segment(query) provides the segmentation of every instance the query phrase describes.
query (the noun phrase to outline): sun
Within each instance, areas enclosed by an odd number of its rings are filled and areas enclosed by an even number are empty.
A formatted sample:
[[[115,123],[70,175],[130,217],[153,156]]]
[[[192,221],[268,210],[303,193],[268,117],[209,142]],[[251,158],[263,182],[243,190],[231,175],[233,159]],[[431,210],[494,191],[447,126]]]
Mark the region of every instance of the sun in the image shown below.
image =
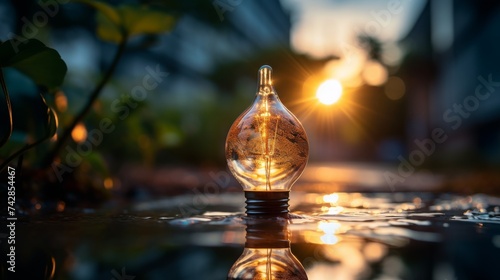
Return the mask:
[[[319,102],[325,105],[331,105],[339,101],[342,95],[342,87],[341,83],[337,80],[331,79],[324,81],[318,88],[316,92],[316,97],[318,98]]]

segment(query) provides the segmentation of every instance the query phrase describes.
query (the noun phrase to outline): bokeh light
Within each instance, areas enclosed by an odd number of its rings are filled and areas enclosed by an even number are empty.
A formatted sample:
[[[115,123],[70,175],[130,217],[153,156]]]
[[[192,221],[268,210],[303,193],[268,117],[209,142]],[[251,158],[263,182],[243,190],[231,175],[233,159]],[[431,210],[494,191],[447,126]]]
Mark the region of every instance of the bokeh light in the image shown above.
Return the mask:
[[[366,84],[373,86],[379,86],[383,84],[387,81],[388,74],[386,68],[378,62],[372,60],[366,62],[365,67],[362,73],[362,76]]]
[[[67,98],[63,91],[57,91],[55,95],[55,103],[56,107],[59,112],[64,112],[68,109],[67,108],[68,103]]]
[[[103,183],[106,190],[107,188],[108,190],[113,188],[113,180],[110,178],[106,178]]]
[[[81,124],[76,125],[71,134],[72,137],[75,142],[80,143],[85,141],[87,137],[87,130],[84,124],[80,123]]]
[[[402,98],[405,94],[406,88],[404,81],[400,78],[396,76],[391,76],[388,80],[384,88],[385,94],[389,99],[394,100],[398,100]]]

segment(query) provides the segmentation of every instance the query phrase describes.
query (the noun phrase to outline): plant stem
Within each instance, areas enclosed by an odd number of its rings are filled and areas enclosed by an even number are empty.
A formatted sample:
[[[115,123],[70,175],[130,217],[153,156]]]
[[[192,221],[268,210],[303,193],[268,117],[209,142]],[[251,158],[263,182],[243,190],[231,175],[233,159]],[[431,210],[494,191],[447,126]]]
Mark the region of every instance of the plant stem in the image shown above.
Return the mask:
[[[6,167],[7,167],[9,163],[17,157],[19,157],[18,160],[18,167],[22,166],[22,162],[24,153],[29,150],[35,147],[46,140],[51,138],[55,133],[55,128],[54,130],[50,129],[52,122],[55,122],[55,127],[57,127],[57,117],[50,107],[47,106],[47,107],[49,111],[48,112],[51,116],[48,123],[47,124],[47,134],[43,137],[30,144],[25,145],[25,146],[13,153],[6,159],[0,164],[0,171],[1,171]],[[45,100],[41,94],[39,95],[42,99],[45,105],[46,105]]]
[[[0,164],[0,171],[1,171],[8,166],[9,163],[17,157],[20,156],[22,156],[25,152],[38,145],[49,138],[51,137],[44,137],[30,144],[25,145],[24,147],[18,150],[12,154]],[[21,159],[20,162],[22,161]]]
[[[99,83],[94,89],[81,112],[77,115],[67,129],[63,132],[61,136],[56,143],[54,149],[50,152],[42,163],[45,168],[50,165],[59,153],[63,147],[68,141],[71,135],[71,133],[78,123],[80,123],[87,114],[89,113],[92,106],[97,99],[105,85],[107,84],[114,72],[118,63],[124,52],[125,48],[128,38],[125,36],[123,36],[111,64],[107,71]]]
[[[0,68],[0,82],[2,90],[4,93],[7,106],[7,116],[9,120],[9,131],[7,135],[1,139],[0,140],[0,147],[2,147],[9,139],[12,134],[13,130],[13,126],[12,109],[10,97],[7,89],[6,84],[4,77],[2,68]]]

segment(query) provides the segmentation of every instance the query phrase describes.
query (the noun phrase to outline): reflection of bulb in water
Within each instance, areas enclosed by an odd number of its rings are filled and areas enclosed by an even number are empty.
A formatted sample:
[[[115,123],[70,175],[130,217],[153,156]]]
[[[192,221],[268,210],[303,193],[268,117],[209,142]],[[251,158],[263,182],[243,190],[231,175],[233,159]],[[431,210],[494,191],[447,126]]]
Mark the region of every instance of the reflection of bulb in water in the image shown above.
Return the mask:
[[[230,171],[243,187],[247,200],[247,214],[286,214],[288,210],[288,195],[293,183],[298,179],[306,165],[308,157],[308,142],[306,134],[301,124],[297,119],[280,101],[272,85],[272,68],[266,65],[260,68],[257,94],[253,104],[235,120],[229,131],[226,141],[226,157]]]
[[[233,265],[230,269],[227,280],[275,280],[279,279],[298,280],[304,280],[308,279],[304,269],[301,264],[291,252],[286,220],[282,219],[247,219],[247,231],[245,247],[243,253]]]

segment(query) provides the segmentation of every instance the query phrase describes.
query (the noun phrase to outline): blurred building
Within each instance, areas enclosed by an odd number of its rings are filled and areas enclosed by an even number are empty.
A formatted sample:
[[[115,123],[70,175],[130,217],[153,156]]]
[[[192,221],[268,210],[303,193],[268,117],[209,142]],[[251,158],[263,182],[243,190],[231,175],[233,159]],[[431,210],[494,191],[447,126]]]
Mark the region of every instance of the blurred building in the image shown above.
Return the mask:
[[[442,161],[470,164],[500,162],[500,54],[498,50],[500,46],[500,3],[495,1],[472,1],[436,0],[428,2],[413,28],[401,42],[408,54],[401,68],[408,89],[408,113],[407,138],[411,148],[419,148],[413,143],[417,139],[432,138],[432,134],[435,129],[442,129],[447,137],[438,150]]]
[[[179,11],[183,14],[172,33],[162,38],[162,46],[168,46],[168,52],[161,50],[171,66],[173,71],[181,71],[186,78],[195,75],[207,75],[215,69],[218,65],[252,56],[257,52],[279,47],[284,47],[288,48],[290,35],[290,20],[289,15],[285,13],[278,0],[268,1],[235,1],[217,0],[198,8],[185,3],[180,4]]]

